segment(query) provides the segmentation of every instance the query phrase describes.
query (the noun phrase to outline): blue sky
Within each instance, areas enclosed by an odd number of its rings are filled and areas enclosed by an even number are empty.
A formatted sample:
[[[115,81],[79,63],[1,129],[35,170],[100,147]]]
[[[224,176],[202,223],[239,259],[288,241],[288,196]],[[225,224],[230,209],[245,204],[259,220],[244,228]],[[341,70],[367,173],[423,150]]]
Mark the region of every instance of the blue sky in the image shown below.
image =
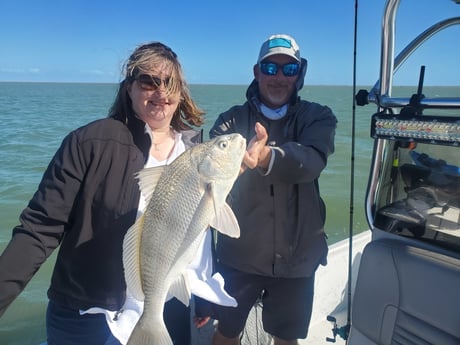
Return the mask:
[[[252,79],[252,68],[263,40],[273,33],[288,33],[295,37],[301,48],[301,54],[309,60],[306,84],[351,85],[353,80],[353,56],[354,0],[286,0],[282,1],[264,0],[192,0],[177,1],[171,0],[130,1],[108,0],[1,0],[0,8],[0,81],[105,82],[120,82],[122,64],[136,45],[153,40],[158,40],[171,46],[178,53],[189,84],[248,84]],[[438,39],[411,57],[395,76],[395,84],[417,85],[420,65],[426,64],[425,85],[460,85],[460,27],[449,27]],[[381,21],[385,0],[360,0],[358,10],[357,85],[373,85],[379,76]],[[397,53],[417,34],[447,16],[460,16],[460,6],[449,0],[402,0],[396,23],[403,23],[396,36],[396,49]],[[432,58],[432,49],[442,55],[442,60]]]

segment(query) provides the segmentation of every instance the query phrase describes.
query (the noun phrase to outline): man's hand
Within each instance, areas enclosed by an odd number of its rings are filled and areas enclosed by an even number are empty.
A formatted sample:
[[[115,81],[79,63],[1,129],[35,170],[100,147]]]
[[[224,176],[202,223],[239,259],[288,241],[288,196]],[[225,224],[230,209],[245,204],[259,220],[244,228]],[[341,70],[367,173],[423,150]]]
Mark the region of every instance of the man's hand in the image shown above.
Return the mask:
[[[242,173],[247,168],[253,169],[259,166],[263,168],[267,168],[271,157],[271,150],[266,144],[268,137],[268,135],[266,130],[258,121],[255,126],[255,130],[256,134],[250,141],[246,152],[243,159],[243,163],[240,172]]]

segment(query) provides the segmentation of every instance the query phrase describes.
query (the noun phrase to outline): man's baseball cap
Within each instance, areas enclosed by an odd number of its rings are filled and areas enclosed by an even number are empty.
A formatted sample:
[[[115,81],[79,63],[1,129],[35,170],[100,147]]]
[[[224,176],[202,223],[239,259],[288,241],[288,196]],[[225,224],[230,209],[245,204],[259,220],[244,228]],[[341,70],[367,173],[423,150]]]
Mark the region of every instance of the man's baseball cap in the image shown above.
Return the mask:
[[[260,50],[259,57],[257,62],[259,63],[268,57],[272,55],[278,54],[282,54],[290,56],[296,60],[296,61],[301,62],[300,50],[295,40],[291,36],[284,34],[277,34],[269,37],[262,45]]]

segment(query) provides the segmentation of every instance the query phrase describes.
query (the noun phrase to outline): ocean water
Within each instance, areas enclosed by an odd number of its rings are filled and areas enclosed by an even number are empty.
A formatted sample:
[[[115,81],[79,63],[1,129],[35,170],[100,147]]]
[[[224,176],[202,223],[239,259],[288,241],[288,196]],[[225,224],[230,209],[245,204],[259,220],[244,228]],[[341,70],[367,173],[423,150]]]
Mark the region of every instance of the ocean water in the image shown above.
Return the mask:
[[[111,84],[43,83],[10,83],[2,82],[0,88],[0,250],[4,249],[11,237],[11,229],[17,224],[19,214],[33,194],[47,165],[64,137],[68,132],[93,120],[105,117],[117,91],[117,85]],[[336,136],[336,153],[330,157],[328,166],[320,179],[320,189],[327,206],[326,230],[331,244],[347,237],[350,227],[355,234],[368,228],[364,214],[364,198],[367,185],[373,142],[369,136],[370,117],[376,109],[375,105],[356,108],[355,125],[354,184],[352,208],[350,189],[351,182],[353,89],[349,86],[307,86],[300,92],[303,98],[330,106],[339,120]],[[0,345],[37,345],[45,340],[45,314],[47,299],[46,294],[55,257],[54,253],[37,273],[20,296],[16,299],[0,320]],[[206,113],[205,136],[216,116],[230,106],[244,102],[246,86],[222,85],[191,85],[192,96]],[[456,93],[440,88],[431,91],[430,95]],[[405,96],[414,92],[413,88],[406,91]],[[353,219],[350,226],[350,214]],[[454,92],[459,93],[458,87]]]

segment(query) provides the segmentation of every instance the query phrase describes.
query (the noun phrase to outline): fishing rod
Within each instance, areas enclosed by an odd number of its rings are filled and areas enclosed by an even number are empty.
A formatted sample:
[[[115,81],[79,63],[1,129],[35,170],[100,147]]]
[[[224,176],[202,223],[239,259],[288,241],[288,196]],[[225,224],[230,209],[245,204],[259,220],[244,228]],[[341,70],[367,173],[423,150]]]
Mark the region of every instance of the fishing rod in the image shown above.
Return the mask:
[[[356,67],[357,45],[357,31],[358,9],[358,0],[355,0],[354,11],[354,36],[353,43],[354,41],[353,54],[353,71],[352,94],[352,115],[351,138],[351,150],[350,183],[349,219],[349,239],[348,262],[348,273],[347,296],[347,322],[344,326],[338,327],[336,322],[336,318],[331,315],[327,316],[327,320],[333,323],[333,338],[326,337],[326,341],[331,342],[335,342],[338,334],[342,339],[347,340],[348,338],[351,326],[352,280],[352,259],[353,261],[352,252],[353,233],[354,213],[354,184],[355,152],[355,133],[356,101],[355,97],[356,93]]]
[[[346,330],[344,339],[347,341],[351,325],[351,311],[352,289],[352,247],[354,215],[354,179],[355,157],[355,133],[356,111],[356,101],[355,97],[356,93],[356,73],[357,39],[357,28],[358,6],[358,0],[355,0],[354,30],[354,40],[353,63],[353,80],[352,103],[352,130],[351,153],[350,183],[350,207],[349,230],[349,246],[348,269],[348,288],[347,295],[348,299],[347,318]]]
[[[354,184],[355,152],[355,139],[356,105],[355,94],[356,96],[356,73],[357,39],[357,28],[358,6],[358,0],[355,0],[354,32],[353,70],[353,80],[352,103],[352,130],[351,153],[350,183],[350,207],[349,230],[349,246],[348,269],[348,280],[347,295],[348,299],[347,318],[347,323],[345,326],[345,335],[344,339],[347,341],[351,325],[351,317],[352,285],[352,249],[353,235],[354,213]]]

